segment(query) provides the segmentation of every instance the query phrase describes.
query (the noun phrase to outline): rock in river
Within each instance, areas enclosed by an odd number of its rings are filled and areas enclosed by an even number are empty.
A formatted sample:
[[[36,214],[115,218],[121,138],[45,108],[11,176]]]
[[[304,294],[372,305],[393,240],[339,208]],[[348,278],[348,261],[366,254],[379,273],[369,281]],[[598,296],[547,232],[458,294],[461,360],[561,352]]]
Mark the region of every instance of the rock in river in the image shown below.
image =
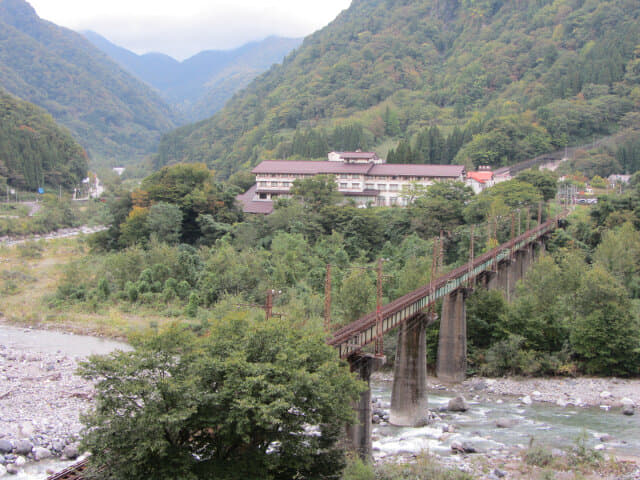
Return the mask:
[[[449,407],[447,407],[449,411],[460,412],[464,412],[468,410],[468,405],[465,400],[463,396],[457,396],[449,401],[448,406]]]

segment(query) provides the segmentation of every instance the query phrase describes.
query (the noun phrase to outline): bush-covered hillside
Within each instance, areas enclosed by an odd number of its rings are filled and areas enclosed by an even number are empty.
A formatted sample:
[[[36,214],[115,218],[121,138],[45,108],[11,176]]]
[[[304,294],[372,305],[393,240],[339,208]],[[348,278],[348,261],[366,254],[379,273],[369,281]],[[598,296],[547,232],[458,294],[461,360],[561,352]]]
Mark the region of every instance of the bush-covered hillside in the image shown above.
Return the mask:
[[[12,96],[0,90],[0,186],[5,183],[15,188],[35,190],[40,187],[61,185],[67,188],[74,188],[87,174],[87,156],[84,150],[71,136],[70,132],[56,124],[52,117],[43,110],[29,103]]]
[[[0,0],[0,86],[13,94],[45,109],[58,121],[68,127],[93,157],[116,158],[120,161],[153,151],[161,134],[173,127],[172,114],[169,108],[151,88],[124,71],[80,35],[39,18],[31,6],[23,0]]]
[[[335,126],[363,128],[357,146],[377,149],[383,156],[402,139],[413,149],[418,148],[418,136],[429,127],[438,126],[442,137],[449,137],[457,126],[464,134],[464,147],[442,157],[458,163],[500,165],[615,131],[624,116],[640,107],[640,4],[631,0],[356,0],[327,27],[312,35],[280,65],[261,76],[212,119],[174,131],[163,138],[157,161],[158,165],[180,161],[205,161],[225,175],[263,159],[307,155],[294,144],[295,133],[328,139],[328,149],[352,147],[331,142]],[[414,161],[434,161],[421,154]]]

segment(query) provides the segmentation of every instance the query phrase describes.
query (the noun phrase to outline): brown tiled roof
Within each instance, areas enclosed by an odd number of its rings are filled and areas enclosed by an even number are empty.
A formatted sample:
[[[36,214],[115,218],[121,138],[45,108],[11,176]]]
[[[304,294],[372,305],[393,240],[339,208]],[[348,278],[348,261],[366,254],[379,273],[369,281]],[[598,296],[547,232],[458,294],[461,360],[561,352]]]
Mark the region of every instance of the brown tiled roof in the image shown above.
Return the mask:
[[[374,164],[367,175],[386,176],[410,176],[427,177],[450,178],[457,178],[464,174],[466,167],[459,165],[437,165],[415,164]]]
[[[269,214],[273,212],[273,202],[265,200],[257,201],[252,200],[257,189],[257,185],[255,184],[243,194],[237,196],[236,199],[242,206],[243,213],[262,214]]]
[[[372,164],[355,164],[327,161],[287,161],[277,160],[275,161],[263,161],[251,171],[255,174],[271,173],[288,174],[309,174],[313,175],[322,174],[365,174],[372,168]]]

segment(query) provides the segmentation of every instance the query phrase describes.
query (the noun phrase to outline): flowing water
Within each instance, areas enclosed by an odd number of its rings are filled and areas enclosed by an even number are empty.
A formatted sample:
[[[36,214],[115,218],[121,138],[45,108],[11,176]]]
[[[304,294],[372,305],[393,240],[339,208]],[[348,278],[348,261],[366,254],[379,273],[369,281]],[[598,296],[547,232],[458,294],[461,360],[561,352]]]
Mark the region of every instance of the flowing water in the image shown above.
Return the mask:
[[[630,417],[622,415],[619,409],[607,411],[597,408],[560,407],[546,403],[537,403],[527,406],[523,405],[515,398],[506,397],[500,400],[468,401],[469,411],[462,413],[446,412],[438,413],[443,419],[421,428],[407,428],[388,425],[376,425],[374,429],[374,455],[379,458],[390,455],[416,453],[427,451],[441,455],[451,454],[452,441],[468,442],[480,452],[498,451],[513,446],[527,447],[531,441],[549,448],[568,449],[576,445],[576,440],[581,436],[585,436],[587,446],[602,449],[605,454],[640,457],[640,415]],[[389,407],[391,383],[387,382],[372,383],[372,396],[377,398],[384,406]],[[437,413],[441,406],[445,407],[453,395],[447,395],[442,392],[434,392],[429,395],[429,408]],[[514,426],[499,429],[496,425],[497,419],[510,419]],[[443,437],[444,425],[455,425],[455,433]],[[603,434],[610,434],[614,440],[603,444],[599,440]]]
[[[469,401],[469,411],[462,413],[439,412],[442,419],[420,428],[406,428],[387,425],[374,425],[374,455],[379,458],[391,455],[418,453],[425,450],[441,455],[450,455],[452,441],[469,442],[480,452],[498,451],[515,446],[527,447],[533,437],[536,443],[552,448],[567,449],[574,445],[578,437],[585,434],[589,446],[596,447],[601,444],[599,438],[604,434],[612,435],[613,440],[601,446],[605,452],[623,456],[640,457],[640,415],[629,417],[623,416],[619,410],[604,411],[598,408],[559,407],[554,405],[537,403],[525,407],[514,398],[504,398],[499,401],[497,397],[491,400]],[[117,349],[129,349],[129,345],[105,339],[57,332],[12,327],[0,324],[0,344],[27,351],[36,351],[82,357],[92,354],[105,354]],[[30,464],[19,475],[11,477],[17,480],[41,480],[47,477],[46,468],[60,470],[72,462],[51,461]],[[372,382],[372,394],[387,409],[390,401],[391,382]],[[438,391],[429,394],[429,408],[434,411],[446,406],[452,395]],[[496,419],[511,419],[516,423],[510,428],[496,428]],[[443,437],[443,425],[455,425],[455,433]]]

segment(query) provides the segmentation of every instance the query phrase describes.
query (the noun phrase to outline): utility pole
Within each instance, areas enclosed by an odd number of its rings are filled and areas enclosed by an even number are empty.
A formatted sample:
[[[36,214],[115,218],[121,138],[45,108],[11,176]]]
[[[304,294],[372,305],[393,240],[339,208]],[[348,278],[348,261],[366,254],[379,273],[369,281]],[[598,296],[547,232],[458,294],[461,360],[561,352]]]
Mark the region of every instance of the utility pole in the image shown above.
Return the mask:
[[[382,271],[383,261],[381,257],[378,261],[377,270],[377,276],[376,321],[376,329],[375,352],[376,356],[383,356],[384,354],[383,336],[382,315],[381,308],[382,310],[382,281],[383,273]]]
[[[538,216],[537,221],[539,226],[541,224],[542,216],[542,202],[539,202],[538,209]]]
[[[468,267],[469,278],[467,279],[468,287],[471,283],[471,276],[473,268],[473,263],[475,255],[474,248],[474,233],[475,225],[471,224],[470,239],[470,253],[469,258],[470,256]]]
[[[325,304],[324,321],[325,331],[329,333],[331,326],[331,264],[327,264],[326,268],[325,291]]]
[[[530,229],[530,219],[531,221],[530,214],[530,210],[528,206],[526,209],[526,216],[527,220],[526,229],[528,232]]]

